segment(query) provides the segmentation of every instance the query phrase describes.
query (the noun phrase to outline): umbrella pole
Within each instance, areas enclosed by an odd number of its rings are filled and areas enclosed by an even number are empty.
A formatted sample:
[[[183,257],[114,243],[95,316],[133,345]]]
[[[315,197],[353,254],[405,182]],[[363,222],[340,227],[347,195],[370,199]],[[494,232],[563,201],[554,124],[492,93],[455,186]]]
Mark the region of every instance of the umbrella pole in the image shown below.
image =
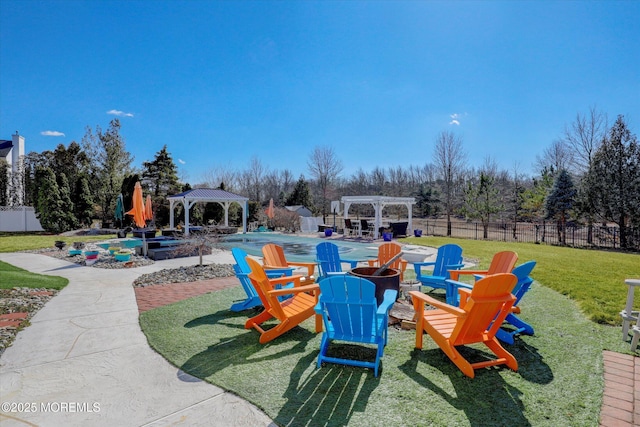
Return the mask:
[[[143,237],[143,253],[145,260],[147,257],[147,253],[146,236],[146,229],[143,229],[142,233]]]

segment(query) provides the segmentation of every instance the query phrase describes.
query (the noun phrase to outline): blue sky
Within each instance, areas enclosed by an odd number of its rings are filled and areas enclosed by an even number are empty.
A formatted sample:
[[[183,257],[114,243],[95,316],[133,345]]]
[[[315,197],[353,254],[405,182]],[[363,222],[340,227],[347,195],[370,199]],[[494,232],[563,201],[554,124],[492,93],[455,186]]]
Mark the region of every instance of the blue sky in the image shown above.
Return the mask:
[[[342,175],[401,165],[422,165],[432,160],[434,142],[440,131],[451,131],[462,137],[470,165],[479,166],[490,155],[502,168],[533,174],[534,159],[562,133],[564,126],[593,106],[608,114],[610,123],[623,113],[636,135],[640,127],[640,1],[319,1],[61,1],[3,0],[0,9],[0,139],[10,139],[17,129],[26,139],[26,151],[41,151],[82,139],[86,126],[107,128],[110,120],[119,116],[128,150],[135,156],[135,166],[150,160],[166,144],[178,167],[193,185],[215,167],[244,170],[254,155],[270,168],[308,175],[307,162],[314,146],[332,146],[345,167]]]

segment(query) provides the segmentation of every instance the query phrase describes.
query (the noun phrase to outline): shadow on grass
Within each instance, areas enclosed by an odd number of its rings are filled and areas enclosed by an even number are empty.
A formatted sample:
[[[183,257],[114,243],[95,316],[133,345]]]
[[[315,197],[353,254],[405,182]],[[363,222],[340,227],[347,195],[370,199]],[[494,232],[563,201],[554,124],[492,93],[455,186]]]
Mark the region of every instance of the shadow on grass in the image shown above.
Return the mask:
[[[476,377],[472,379],[464,376],[440,349],[422,350],[414,349],[411,353],[411,358],[399,366],[400,370],[419,385],[431,391],[455,408],[464,412],[471,426],[505,425],[514,426],[531,426],[530,422],[523,414],[524,406],[521,400],[522,392],[515,387],[507,383],[501,375],[500,370],[509,368],[488,368],[476,370]],[[455,393],[449,394],[425,376],[418,372],[418,363],[423,363],[434,367],[440,370],[449,377]],[[465,352],[464,357],[469,358],[470,353],[479,353],[472,350]]]
[[[343,365],[325,364],[320,370],[315,366],[319,349],[314,345],[310,348],[309,343],[317,340],[317,334],[303,327],[296,327],[279,337],[276,341],[262,345],[258,342],[259,334],[252,329],[242,332],[243,322],[247,317],[247,313],[232,313],[227,310],[219,310],[214,313],[194,318],[184,324],[185,329],[200,329],[202,334],[215,330],[225,332],[209,336],[214,343],[191,357],[180,366],[180,373],[186,381],[200,378],[215,382],[214,378],[226,375],[228,379],[221,382],[223,386],[233,392],[244,390],[239,383],[246,380],[262,384],[257,391],[258,395],[276,392],[282,402],[276,410],[274,421],[279,425],[306,425],[341,426],[347,424],[354,413],[364,413],[371,394],[379,384],[379,378],[375,378],[371,369],[347,368]],[[360,359],[375,360],[375,349],[345,344],[340,344],[329,348],[335,356]],[[243,378],[239,378],[229,373],[233,371],[242,372]],[[277,321],[266,322],[266,328],[277,325]],[[273,375],[278,372],[284,374],[281,378]],[[273,388],[269,386],[269,381],[276,383]],[[383,359],[381,372],[385,372]]]
[[[538,351],[538,349],[526,343],[519,338],[517,338],[512,346],[504,345],[505,349],[514,355],[518,363],[518,374],[523,378],[528,381],[539,384],[548,384],[552,382],[554,378],[553,372],[547,363],[544,362],[543,357]]]
[[[279,338],[279,344],[284,344],[280,350],[275,350],[281,347],[260,344],[258,340],[259,336],[253,329],[249,329],[244,333],[233,332],[231,336],[219,336],[215,344],[210,345],[207,349],[196,354],[187,360],[180,368],[183,372],[196,377],[205,379],[231,366],[239,366],[243,365],[254,366],[259,362],[270,361],[274,362],[283,357],[289,357],[293,354],[305,352],[307,343],[315,334],[303,328],[295,327],[290,333]],[[242,324],[238,323],[238,318],[243,321],[246,317],[246,313],[233,313],[226,310],[221,310],[215,313],[193,319],[185,324],[185,328],[218,325],[235,330],[240,329],[245,330]]]
[[[250,317],[263,310],[252,309],[241,312],[234,312],[227,310],[223,310],[193,319],[185,323],[184,327],[189,328],[194,328],[202,326],[210,326],[220,324],[231,327],[244,329],[244,321],[249,316]],[[232,322],[234,321],[221,322],[224,320],[236,319],[234,318],[241,318],[243,321],[242,325],[238,321]]]
[[[290,374],[290,380],[284,395],[286,402],[273,420],[280,425],[303,426],[341,426],[348,425],[352,415],[356,412],[364,412],[372,392],[379,384],[379,378],[375,378],[372,371],[367,369],[348,369],[341,365],[326,364],[320,369],[315,368],[318,351],[314,351],[303,356],[293,368]],[[310,366],[315,366],[311,373],[306,372]]]

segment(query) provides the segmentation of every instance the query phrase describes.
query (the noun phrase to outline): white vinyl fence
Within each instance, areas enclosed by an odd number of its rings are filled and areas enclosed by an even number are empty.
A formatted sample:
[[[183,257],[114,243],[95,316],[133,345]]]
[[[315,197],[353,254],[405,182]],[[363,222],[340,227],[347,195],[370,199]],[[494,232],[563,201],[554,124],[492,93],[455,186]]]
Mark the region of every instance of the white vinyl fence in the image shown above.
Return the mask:
[[[40,223],[35,214],[35,210],[33,207],[21,206],[0,206],[0,231],[9,232],[40,231],[44,231]]]

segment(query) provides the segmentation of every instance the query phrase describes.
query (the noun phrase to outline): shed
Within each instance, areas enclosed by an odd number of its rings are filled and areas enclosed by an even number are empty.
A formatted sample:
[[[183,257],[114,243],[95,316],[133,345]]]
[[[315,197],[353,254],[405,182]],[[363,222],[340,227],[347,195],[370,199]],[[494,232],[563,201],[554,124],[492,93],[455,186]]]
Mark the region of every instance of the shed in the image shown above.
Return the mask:
[[[297,213],[299,216],[304,217],[312,217],[313,215],[311,211],[309,209],[302,205],[296,205],[294,206],[285,206],[285,209]]]
[[[224,208],[225,214],[224,218],[225,226],[228,226],[228,214],[229,208],[232,203],[237,203],[242,208],[243,227],[243,233],[247,232],[248,198],[219,189],[201,188],[197,188],[182,193],[167,197],[170,203],[170,227],[174,229],[174,207],[177,202],[183,205],[185,213],[185,235],[189,236],[189,210],[195,203],[202,202],[206,203],[213,202],[219,203]]]

